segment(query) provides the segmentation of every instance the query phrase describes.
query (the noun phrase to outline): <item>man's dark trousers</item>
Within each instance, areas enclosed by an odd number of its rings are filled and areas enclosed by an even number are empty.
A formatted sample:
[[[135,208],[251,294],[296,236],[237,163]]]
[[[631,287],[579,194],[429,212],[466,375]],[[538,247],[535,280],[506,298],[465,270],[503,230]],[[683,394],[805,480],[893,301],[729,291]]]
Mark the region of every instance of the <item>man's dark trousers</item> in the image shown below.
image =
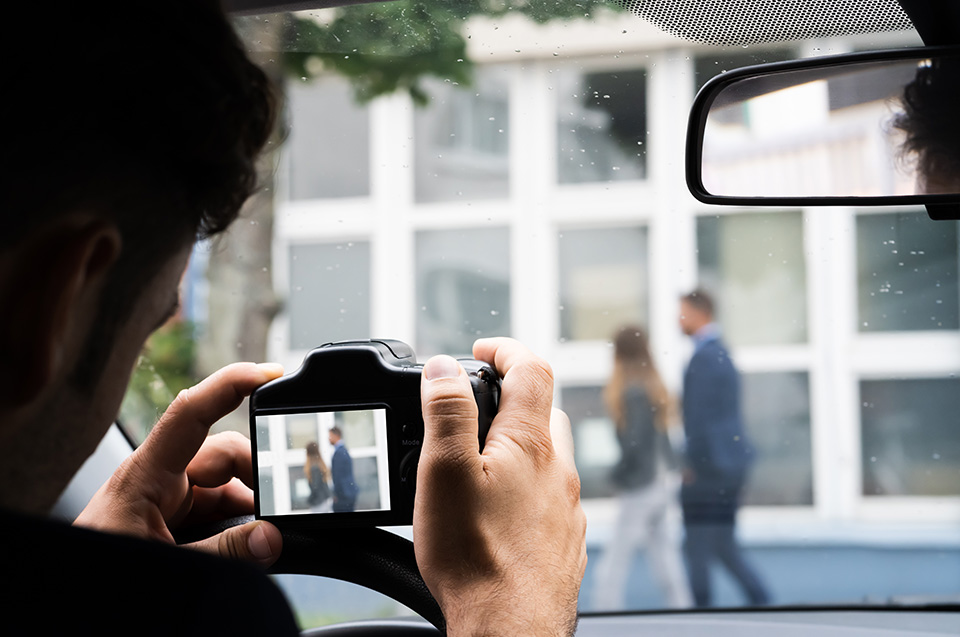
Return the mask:
[[[687,441],[686,458],[687,473],[681,494],[685,528],[684,550],[692,592],[697,606],[709,606],[712,601],[709,573],[710,563],[719,562],[737,579],[751,605],[763,605],[770,599],[759,577],[746,562],[736,541],[735,524],[740,494],[755,453],[745,435],[741,411],[739,374],[720,338],[713,337],[701,341],[696,348],[684,376],[683,408],[685,433]]]

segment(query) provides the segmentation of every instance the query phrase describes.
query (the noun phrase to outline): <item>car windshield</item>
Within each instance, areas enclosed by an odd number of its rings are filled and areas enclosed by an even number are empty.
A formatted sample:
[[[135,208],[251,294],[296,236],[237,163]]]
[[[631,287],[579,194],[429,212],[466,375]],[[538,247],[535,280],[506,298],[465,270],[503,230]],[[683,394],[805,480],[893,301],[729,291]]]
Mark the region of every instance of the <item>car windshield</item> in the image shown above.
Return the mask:
[[[688,192],[682,175],[687,117],[696,91],[713,76],[745,65],[862,50],[920,45],[914,30],[724,47],[682,40],[608,4],[560,2],[547,14],[536,9],[456,12],[441,2],[400,2],[234,19],[252,54],[284,88],[285,116],[262,168],[264,186],[226,237],[197,247],[182,285],[183,312],[150,340],[123,410],[123,422],[139,438],[175,391],[231,361],[268,358],[294,371],[311,348],[341,339],[394,338],[410,344],[421,361],[438,352],[468,357],[477,336],[514,336],[552,364],[556,377],[556,402],[571,418],[588,527],[588,564],[580,599],[581,611],[683,608],[705,600],[711,606],[890,603],[957,600],[960,595],[960,293],[957,222],[930,222],[922,208],[724,208],[699,204]],[[347,619],[410,613],[392,601],[354,586],[318,578],[280,577],[304,627]],[[279,507],[309,509],[305,447],[313,441],[328,458],[332,450],[317,420],[290,418],[283,435],[262,437]],[[361,501],[376,501],[377,446],[368,424],[361,419],[342,428],[353,455]],[[739,397],[743,425],[717,437],[691,427]],[[722,482],[702,460],[711,454],[738,467],[739,481]],[[620,363],[618,335],[648,353],[634,369]],[[725,364],[696,388],[696,356],[706,353]],[[855,109],[863,104],[857,87],[844,87],[828,107]],[[696,524],[696,485],[711,485],[707,524]],[[244,410],[217,427],[249,431]],[[640,411],[652,425],[640,433],[628,415]],[[689,322],[712,300],[712,321]],[[705,577],[696,566],[711,549],[715,556]],[[630,459],[634,446],[655,451]]]

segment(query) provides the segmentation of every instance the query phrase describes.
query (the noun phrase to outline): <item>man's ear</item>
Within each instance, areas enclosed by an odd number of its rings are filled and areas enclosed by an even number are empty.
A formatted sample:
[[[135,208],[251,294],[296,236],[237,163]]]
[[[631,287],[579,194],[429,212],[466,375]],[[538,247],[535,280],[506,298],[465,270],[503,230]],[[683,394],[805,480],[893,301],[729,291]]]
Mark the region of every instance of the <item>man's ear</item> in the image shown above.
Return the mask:
[[[99,313],[101,292],[120,254],[122,243],[119,231],[113,224],[89,217],[71,219],[35,234],[15,250],[7,271],[0,301],[0,351],[4,360],[0,372],[0,396],[8,407],[28,404],[60,373],[70,350],[79,351],[92,323]]]

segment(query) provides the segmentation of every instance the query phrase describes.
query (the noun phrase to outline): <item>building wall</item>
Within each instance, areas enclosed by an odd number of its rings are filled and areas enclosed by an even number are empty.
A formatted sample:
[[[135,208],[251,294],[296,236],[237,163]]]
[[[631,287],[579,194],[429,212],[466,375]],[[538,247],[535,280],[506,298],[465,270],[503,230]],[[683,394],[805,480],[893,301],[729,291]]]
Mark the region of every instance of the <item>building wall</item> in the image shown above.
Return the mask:
[[[557,377],[556,400],[572,419],[592,538],[601,540],[615,511],[606,475],[617,454],[612,429],[598,397],[611,369],[610,333],[625,321],[647,327],[659,369],[675,393],[691,348],[676,327],[677,297],[699,284],[711,288],[719,297],[719,317],[743,375],[747,426],[761,452],[743,512],[744,534],[760,542],[818,536],[838,541],[885,537],[894,542],[960,542],[960,405],[956,375],[960,369],[957,224],[929,224],[921,209],[740,209],[703,206],[689,196],[682,176],[688,107],[707,76],[736,66],[793,55],[833,53],[864,47],[867,39],[799,43],[776,49],[719,50],[650,35],[632,19],[621,43],[609,41],[609,24],[601,31],[539,31],[535,46],[517,51],[512,39],[476,38],[474,57],[480,61],[475,84],[464,90],[439,80],[426,84],[432,102],[421,110],[400,94],[358,108],[341,80],[329,77],[289,85],[291,129],[282,165],[275,238],[275,281],[288,309],[273,325],[272,356],[293,370],[309,347],[344,338],[392,337],[411,343],[421,360],[438,352],[466,355],[475,336],[513,335],[550,362]],[[870,37],[868,45],[904,46],[915,34]],[[479,21],[470,27],[489,36],[498,25]]]

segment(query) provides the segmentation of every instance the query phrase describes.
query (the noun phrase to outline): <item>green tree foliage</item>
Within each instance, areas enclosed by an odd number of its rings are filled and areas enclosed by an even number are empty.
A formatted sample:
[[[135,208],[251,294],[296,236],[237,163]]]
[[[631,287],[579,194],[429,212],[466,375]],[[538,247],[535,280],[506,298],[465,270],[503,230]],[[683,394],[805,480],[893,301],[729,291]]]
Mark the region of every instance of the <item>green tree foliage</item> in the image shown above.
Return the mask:
[[[131,378],[121,409],[120,420],[127,431],[138,443],[144,439],[158,418],[179,392],[200,382],[194,372],[194,327],[187,321],[172,321],[152,334],[146,344]]]
[[[426,103],[428,97],[420,84],[422,78],[432,76],[449,80],[463,86],[469,85],[472,75],[472,64],[467,55],[467,43],[462,31],[467,20],[473,16],[502,17],[512,14],[521,14],[541,24],[558,19],[591,18],[596,11],[620,9],[615,0],[522,0],[515,2],[492,0],[397,0],[392,2],[352,5],[337,9],[323,19],[297,16],[286,22],[282,36],[284,52],[282,62],[286,72],[294,77],[308,79],[319,70],[338,73],[350,79],[358,101],[364,102],[400,90],[407,91],[418,105]]]

